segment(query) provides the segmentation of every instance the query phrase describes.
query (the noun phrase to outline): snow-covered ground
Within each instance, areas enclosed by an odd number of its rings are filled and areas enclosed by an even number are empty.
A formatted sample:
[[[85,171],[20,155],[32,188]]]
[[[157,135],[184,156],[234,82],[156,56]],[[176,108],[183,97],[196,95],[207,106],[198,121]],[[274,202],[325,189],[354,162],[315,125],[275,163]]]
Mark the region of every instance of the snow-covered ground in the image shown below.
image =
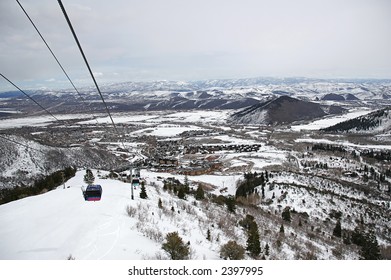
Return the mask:
[[[139,130],[132,132],[133,135],[150,135],[164,137],[168,137],[175,136],[181,133],[186,131],[197,130],[203,130],[200,127],[191,125],[177,125],[165,124],[161,124],[156,126]]]
[[[166,177],[173,176],[169,174],[142,171],[142,175],[146,182],[147,193],[149,198],[145,200],[139,198],[139,189],[134,190],[134,200],[131,200],[131,190],[129,184],[120,181],[108,179],[99,179],[95,170],[96,184],[102,185],[103,192],[101,201],[93,202],[84,201],[82,194],[83,178],[85,171],[78,171],[75,177],[65,183],[66,188],[60,187],[47,193],[18,200],[0,206],[0,222],[2,226],[0,230],[0,259],[66,259],[70,256],[80,260],[91,259],[155,259],[157,254],[165,255],[161,249],[161,243],[166,233],[177,231],[186,242],[191,241],[194,259],[219,259],[217,246],[206,240],[206,230],[199,221],[204,219],[205,213],[188,201],[175,199],[169,194],[161,190],[161,182],[157,180],[157,176]],[[237,177],[200,176],[198,181],[206,181],[229,186],[235,183]],[[137,213],[135,217],[130,217],[125,209],[129,206],[136,209]],[[153,231],[161,239],[157,243],[144,235],[150,236]],[[158,208],[158,198],[161,198],[168,214]],[[170,210],[172,205],[176,209],[174,213]],[[227,240],[222,236],[221,241]]]
[[[96,182],[104,187],[102,200],[98,202],[84,202],[81,189],[85,170],[79,171],[76,176],[66,183],[66,188],[61,187],[47,193],[18,200],[0,206],[0,259],[65,259],[71,256],[77,259],[157,259],[166,256],[160,247],[167,233],[177,231],[185,242],[190,241],[193,259],[219,259],[219,247],[232,239],[246,247],[246,234],[237,222],[248,209],[243,208],[235,216],[228,213],[224,205],[218,205],[210,201],[204,203],[197,201],[190,195],[187,200],[181,200],[174,195],[162,190],[162,178],[175,177],[183,183],[185,176],[142,169],[142,176],[145,180],[149,198],[145,200],[139,199],[139,189],[134,190],[135,201],[130,199],[130,185],[117,180],[99,178],[95,169]],[[194,188],[200,182],[215,188],[210,192],[217,195],[235,194],[237,182],[242,179],[244,172],[264,172],[267,166],[276,173],[265,188],[265,200],[259,201],[257,217],[260,228],[262,247],[268,242],[272,247],[271,258],[280,259],[302,258],[300,245],[304,242],[318,247],[317,258],[334,259],[330,244],[319,241],[308,240],[309,224],[301,229],[287,225],[286,230],[295,238],[277,248],[276,242],[280,224],[281,210],[288,206],[297,211],[309,214],[311,225],[317,224],[315,219],[319,219],[318,227],[328,239],[332,223],[322,226],[321,221],[327,221],[331,209],[346,213],[351,210],[337,197],[344,194],[344,199],[364,199],[363,192],[345,189],[345,185],[323,178],[323,170],[303,170],[304,155],[286,146],[273,146],[273,141],[268,141],[269,131],[261,131],[255,126],[236,129],[223,125],[228,113],[207,111],[190,112],[138,114],[123,113],[113,115],[116,123],[136,125],[136,130],[129,132],[135,136],[152,135],[162,141],[186,131],[196,131],[193,138],[189,137],[186,141],[203,144],[261,144],[259,151],[246,152],[233,150],[216,151],[213,155],[195,154],[190,157],[204,159],[210,156],[218,158],[223,167],[213,174],[187,177]],[[319,142],[344,145],[356,148],[391,149],[385,145],[360,146],[343,140],[339,142],[325,139],[312,139],[309,133],[291,138],[291,144]],[[17,153],[21,160],[8,168],[14,172],[19,170],[31,172],[24,166],[30,166],[38,157],[23,146],[18,148]],[[362,110],[339,117],[315,122],[310,125],[292,127],[295,131],[316,129],[369,112]],[[46,126],[49,118],[37,117],[0,122],[0,128],[27,126]],[[339,158],[335,159],[314,156],[305,160],[317,162],[326,162],[331,170],[354,170],[358,167],[353,162],[348,165]],[[108,144],[107,148],[115,153],[120,144],[114,141],[102,142],[103,128],[98,127],[92,131],[91,143]],[[136,155],[133,159],[141,158],[141,147],[146,143],[131,141],[123,143]],[[357,258],[357,253],[342,253],[341,258]],[[206,240],[206,231],[211,228],[213,242]],[[95,124],[96,120],[87,120],[77,124]],[[159,198],[163,201],[164,209],[158,207]],[[109,119],[102,117],[98,122],[108,123]],[[83,117],[79,115],[68,115],[69,119]],[[36,144],[35,149],[43,150],[44,146]],[[354,229],[353,222],[343,226]],[[361,213],[358,207],[352,215]],[[222,129],[227,131],[226,135],[220,134]],[[127,206],[133,212],[128,216]],[[290,169],[294,172],[278,172]],[[177,158],[183,156],[179,151]],[[226,225],[226,232],[221,224]],[[41,131],[33,134],[39,136]],[[10,176],[15,173],[4,173]],[[364,198],[374,203],[370,198]]]
[[[76,176],[66,183],[69,188],[60,188],[41,195],[30,197],[0,206],[0,220],[3,226],[0,231],[1,240],[0,247],[0,259],[65,259],[71,254],[79,259],[128,258],[141,258],[137,250],[146,251],[154,250],[156,246],[136,232],[129,230],[131,223],[130,219],[126,215],[125,208],[127,204],[136,203],[135,201],[130,201],[130,190],[128,185],[113,180],[97,180],[103,187],[103,199],[99,202],[85,202],[82,194],[83,176],[82,172],[78,172]],[[134,244],[132,240],[138,240]]]

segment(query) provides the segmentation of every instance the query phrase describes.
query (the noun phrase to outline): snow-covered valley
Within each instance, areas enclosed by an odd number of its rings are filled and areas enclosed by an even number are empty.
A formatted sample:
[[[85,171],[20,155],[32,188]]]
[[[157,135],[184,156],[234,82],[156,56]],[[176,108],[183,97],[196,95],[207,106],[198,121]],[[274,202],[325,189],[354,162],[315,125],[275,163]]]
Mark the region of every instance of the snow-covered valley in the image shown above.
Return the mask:
[[[287,123],[272,124],[254,123],[254,118],[248,124],[229,122],[236,109],[139,111],[113,113],[116,130],[112,127],[110,118],[105,114],[97,112],[93,115],[86,113],[56,115],[58,120],[44,116],[10,117],[0,119],[0,188],[1,192],[0,221],[4,226],[0,229],[0,259],[15,259],[167,259],[171,257],[161,248],[168,234],[175,231],[189,247],[189,259],[222,259],[221,249],[233,239],[247,252],[241,257],[249,259],[360,259],[364,253],[356,237],[376,238],[378,254],[383,258],[390,258],[391,243],[390,204],[391,182],[389,123],[388,110],[378,113],[372,100],[357,87],[353,92],[362,98],[362,102],[319,101],[344,106],[342,113]],[[96,178],[95,182],[103,187],[102,200],[95,202],[84,201],[82,190],[86,169],[92,169]],[[330,126],[357,118],[362,125],[365,121],[376,127],[362,131],[352,129],[345,133],[319,131]],[[259,252],[254,255],[248,245],[249,232],[242,224],[252,217],[257,226],[259,237]],[[134,188],[134,200],[131,199],[130,168],[139,168],[148,196],[147,200],[140,197],[140,187]],[[316,95],[310,85],[290,85],[291,96],[314,100]],[[255,95],[282,94],[276,85],[263,88],[258,86]],[[217,88],[206,92],[198,91],[186,96],[196,98],[222,94]],[[61,180],[61,172],[70,167],[77,169],[76,175]],[[329,84],[315,86],[324,93],[335,89]],[[206,193],[203,199],[195,198],[199,187]],[[190,187],[183,196],[179,191],[187,181]],[[383,92],[379,87],[372,87],[377,99]],[[348,93],[347,85],[341,85],[341,92]],[[157,92],[151,91],[156,95],[166,96],[166,91]],[[249,89],[245,87],[240,93],[247,95]],[[233,197],[234,209],[230,202]]]

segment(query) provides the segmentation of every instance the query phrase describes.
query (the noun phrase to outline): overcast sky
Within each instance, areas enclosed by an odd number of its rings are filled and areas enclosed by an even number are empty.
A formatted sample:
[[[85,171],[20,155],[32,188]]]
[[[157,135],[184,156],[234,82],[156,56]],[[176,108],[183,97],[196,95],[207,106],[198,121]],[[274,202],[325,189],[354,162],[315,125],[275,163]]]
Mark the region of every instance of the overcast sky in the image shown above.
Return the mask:
[[[62,0],[99,84],[110,82],[156,80],[192,80],[226,78],[266,77],[369,78],[391,78],[391,1],[385,0],[183,0]],[[22,88],[60,87],[67,88],[71,86],[15,0],[0,0],[0,72]],[[88,72],[56,0],[20,0],[74,82],[76,86],[93,85]],[[0,90],[14,89],[0,77]]]

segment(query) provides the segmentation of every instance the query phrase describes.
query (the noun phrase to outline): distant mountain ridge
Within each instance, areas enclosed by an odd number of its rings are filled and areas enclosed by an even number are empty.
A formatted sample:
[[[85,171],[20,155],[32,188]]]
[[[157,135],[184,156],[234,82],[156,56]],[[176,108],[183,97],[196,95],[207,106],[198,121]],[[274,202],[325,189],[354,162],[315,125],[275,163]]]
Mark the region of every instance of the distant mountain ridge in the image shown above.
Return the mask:
[[[390,105],[391,87],[391,80],[331,80],[296,78],[251,78],[249,79],[232,79],[197,81],[184,82],[174,81],[129,82],[101,85],[101,90],[107,104],[112,112],[131,111],[173,110],[233,109],[237,110],[257,104],[263,100],[280,96],[288,96],[310,101],[329,102],[342,102],[353,107],[354,102],[372,107],[381,105]],[[105,108],[95,88],[91,86],[78,89],[85,103],[73,89],[51,90],[26,90],[29,94],[52,113],[74,113],[105,112]],[[0,109],[17,109],[23,113],[36,113],[38,108],[33,102],[18,91],[0,93]],[[326,98],[333,95],[338,96],[338,100]]]

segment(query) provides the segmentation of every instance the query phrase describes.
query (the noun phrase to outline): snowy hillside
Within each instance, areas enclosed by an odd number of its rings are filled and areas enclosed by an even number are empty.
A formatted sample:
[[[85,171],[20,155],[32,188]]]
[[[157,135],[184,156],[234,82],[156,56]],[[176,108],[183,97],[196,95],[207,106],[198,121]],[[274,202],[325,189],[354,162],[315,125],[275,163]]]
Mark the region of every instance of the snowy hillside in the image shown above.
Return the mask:
[[[386,107],[388,108],[381,109],[359,117],[342,122],[324,129],[324,131],[331,132],[342,132],[365,133],[385,133],[389,134],[391,129],[391,122],[390,107]]]
[[[348,250],[336,239],[330,238],[333,225],[328,213],[353,213],[343,201],[354,201],[359,202],[362,197],[355,189],[347,193],[338,182],[328,181],[329,188],[322,190],[324,182],[315,178],[310,179],[292,174],[274,173],[266,187],[265,198],[266,203],[259,204],[259,209],[239,204],[235,213],[228,212],[224,205],[212,201],[213,199],[197,200],[191,195],[187,195],[185,200],[179,198],[173,192],[162,189],[163,184],[160,178],[166,178],[173,175],[141,170],[141,175],[145,181],[148,199],[140,199],[140,188],[133,189],[135,200],[131,200],[130,184],[111,179],[106,179],[107,172],[95,171],[96,183],[103,187],[102,200],[95,202],[85,202],[82,195],[84,169],[70,180],[55,190],[39,195],[0,205],[0,221],[3,226],[0,230],[0,259],[62,259],[73,258],[78,260],[121,259],[169,259],[161,247],[167,233],[176,231],[185,242],[189,242],[191,250],[190,259],[220,259],[220,246],[232,239],[246,247],[246,231],[238,223],[248,214],[254,215],[260,228],[263,255],[267,243],[269,247],[268,259],[305,259],[309,258],[328,259],[342,258],[347,259],[358,259],[357,250]],[[190,177],[191,186],[195,187],[193,180],[208,182],[218,185],[218,181],[225,180],[227,189],[226,195],[235,193],[237,179],[229,182],[223,177]],[[287,206],[292,209],[292,223],[284,223],[286,233],[281,233],[280,225],[284,222],[274,212],[278,213]],[[353,229],[355,223],[346,221],[343,227]],[[378,212],[380,218],[378,226],[387,222],[382,214]],[[316,196],[316,189],[326,192],[324,197]],[[356,217],[361,205],[354,208]],[[219,194],[217,188],[211,192]],[[211,232],[208,240],[207,235],[207,230]],[[179,180],[184,180],[184,176],[179,176]],[[159,208],[159,198],[163,206]],[[327,249],[336,246],[333,250]]]
[[[157,250],[155,245],[136,231],[129,230],[134,224],[130,218],[126,216],[126,206],[131,203],[129,186],[115,181],[107,180],[97,180],[103,187],[103,199],[99,202],[85,202],[82,195],[83,176],[82,172],[78,172],[77,176],[66,183],[67,188],[60,188],[45,194],[20,200],[1,206],[0,219],[6,227],[2,227],[0,236],[2,240],[0,252],[2,259],[66,259],[70,254],[79,259],[97,259],[142,258],[141,252]]]
[[[295,121],[310,120],[317,118],[324,117],[326,113],[319,104],[311,102],[304,101],[287,96],[280,96],[280,97],[265,101],[244,109],[231,115],[229,121],[240,124],[253,124],[260,125],[283,124],[289,124],[295,122]],[[343,108],[339,108],[338,113],[342,112]]]
[[[94,166],[100,168],[110,169],[112,163],[118,161],[113,155],[105,151],[90,147],[60,148],[43,145],[31,140],[18,136],[5,135],[4,137],[9,141],[0,140],[0,152],[2,156],[0,158],[0,189],[5,188],[9,188],[13,186],[23,184],[27,185],[32,183],[35,179],[53,172],[60,169],[71,166]]]
[[[170,257],[161,248],[168,233],[175,232],[189,245],[191,259],[220,259],[220,249],[230,241],[234,241],[245,250],[244,259],[359,259],[363,254],[356,237],[366,235],[378,242],[375,248],[385,258],[390,258],[390,211],[391,177],[389,161],[390,141],[361,135],[357,139],[350,136],[326,134],[316,130],[328,123],[354,118],[372,110],[365,108],[344,115],[291,128],[251,125],[232,125],[226,122],[231,112],[226,110],[141,112],[115,113],[113,116],[121,135],[116,135],[110,125],[110,119],[101,114],[97,119],[77,114],[66,116],[67,121],[44,123],[40,117],[23,119],[27,126],[18,126],[18,119],[0,121],[3,135],[13,140],[1,140],[1,173],[10,177],[1,177],[1,183],[9,189],[0,192],[7,198],[0,207],[0,221],[4,226],[0,228],[0,259],[166,259]],[[76,166],[79,172],[63,186],[61,178],[55,186],[44,185],[36,193],[31,193],[28,186],[20,187],[15,183],[7,180],[19,180],[24,175],[30,185],[36,176],[43,176],[69,165]],[[83,177],[86,167],[94,168],[95,182],[103,186],[102,200],[98,202],[85,202],[82,195]],[[140,199],[140,189],[135,189],[135,200],[130,199],[131,190],[127,179],[130,165],[138,167],[145,182],[148,199]],[[246,226],[251,217],[258,227],[259,252],[252,254],[247,245],[249,232]],[[191,187],[183,196],[178,195],[187,175]],[[204,198],[195,198],[199,187],[205,192]],[[164,187],[163,179],[171,182],[168,187]],[[342,229],[334,233],[339,222]]]
[[[0,259],[65,259],[71,255],[77,259],[156,259],[157,256],[164,255],[161,249],[164,233],[178,231],[184,240],[189,241],[194,250],[193,259],[219,259],[218,250],[218,243],[213,244],[206,239],[206,223],[208,214],[203,206],[196,206],[192,203],[193,199],[187,201],[176,199],[169,194],[162,191],[160,182],[156,182],[151,173],[147,173],[145,179],[148,183],[147,192],[149,198],[145,201],[139,198],[139,189],[134,190],[135,200],[131,200],[131,192],[130,185],[119,181],[108,179],[97,179],[95,183],[101,184],[103,188],[102,201],[94,202],[84,202],[81,189],[83,182],[84,171],[80,171],[74,178],[65,183],[66,188],[61,187],[45,194],[27,198],[0,206],[0,221],[5,227],[0,228]],[[221,242],[227,240],[223,233],[217,229],[213,232],[215,237],[221,232]],[[162,198],[164,210],[158,208],[158,198]],[[128,206],[134,210],[134,216],[130,217],[127,213]],[[151,182],[155,182],[157,186],[152,186]],[[170,211],[173,205],[176,211]],[[218,215],[218,210],[212,215]]]

